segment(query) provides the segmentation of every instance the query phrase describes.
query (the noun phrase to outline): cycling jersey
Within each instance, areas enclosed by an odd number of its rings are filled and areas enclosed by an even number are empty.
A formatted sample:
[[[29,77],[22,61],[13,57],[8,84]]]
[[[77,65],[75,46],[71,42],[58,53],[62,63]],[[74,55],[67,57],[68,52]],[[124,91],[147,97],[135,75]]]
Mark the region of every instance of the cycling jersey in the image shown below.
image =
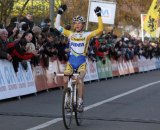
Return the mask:
[[[90,32],[74,32],[67,30],[61,26],[60,25],[60,21],[61,15],[58,14],[56,18],[55,24],[55,28],[63,34],[69,38],[70,53],[69,56],[69,62],[73,68],[74,69],[79,69],[77,68],[81,66],[80,65],[86,62],[86,56],[89,44],[89,40],[93,37],[98,35],[102,33],[103,29],[103,25],[101,16],[98,17],[98,29],[95,30]]]

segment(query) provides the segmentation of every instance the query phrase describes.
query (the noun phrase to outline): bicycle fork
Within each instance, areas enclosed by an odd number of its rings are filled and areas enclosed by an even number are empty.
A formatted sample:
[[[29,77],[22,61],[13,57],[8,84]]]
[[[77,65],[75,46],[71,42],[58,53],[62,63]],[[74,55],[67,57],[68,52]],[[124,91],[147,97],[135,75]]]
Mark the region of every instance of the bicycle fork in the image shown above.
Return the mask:
[[[69,100],[69,104],[70,108],[74,109],[72,107],[74,103],[75,99],[74,98],[75,94],[74,96],[74,87],[72,86],[73,84],[72,83],[72,79],[70,77],[68,84],[68,86],[67,86],[70,90],[70,95],[66,95],[65,100],[66,100],[65,103],[68,99]]]
[[[70,99],[72,104],[69,105],[73,105],[74,108],[76,108],[77,92],[76,89],[76,84],[73,83],[73,79],[71,77],[68,83],[68,87],[70,88],[71,92],[71,98]]]

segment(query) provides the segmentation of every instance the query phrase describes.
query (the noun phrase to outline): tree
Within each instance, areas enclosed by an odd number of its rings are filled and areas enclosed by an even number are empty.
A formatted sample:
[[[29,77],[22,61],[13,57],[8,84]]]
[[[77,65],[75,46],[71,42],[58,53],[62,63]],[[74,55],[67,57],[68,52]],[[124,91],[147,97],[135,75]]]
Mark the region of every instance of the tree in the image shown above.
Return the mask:
[[[66,4],[68,8],[64,15],[62,17],[63,24],[71,24],[72,22],[72,18],[78,15],[83,15],[81,16],[87,17],[88,5],[88,0],[61,0],[61,3],[58,3],[56,7],[56,11],[58,9],[59,5],[64,4]]]
[[[22,7],[22,9],[21,9],[19,14],[19,18],[23,16],[22,15],[29,1],[30,0],[26,0],[26,1]]]
[[[0,22],[6,24],[7,19],[11,13],[12,9],[13,9],[14,3],[16,1],[12,0],[0,0],[0,13],[1,11],[0,16]]]
[[[37,20],[43,19],[45,17],[49,16],[49,0],[37,0],[33,2],[33,0],[0,0],[0,22],[6,23],[10,16],[19,16],[19,17],[31,11],[36,19]],[[152,2],[152,0],[115,0],[114,1],[116,1],[117,5],[116,12],[115,27],[117,27],[120,25],[126,26],[127,25],[132,25],[135,27],[139,27],[140,25],[140,14],[143,13],[147,13],[148,10]],[[81,15],[87,18],[88,6],[89,0],[55,0],[55,13],[60,5],[63,4],[67,4],[68,8],[67,12],[62,17],[62,18],[64,22],[63,24],[67,24],[72,22],[72,18],[77,15]],[[89,25],[89,29],[93,29],[92,30],[98,26],[94,23],[90,23]],[[108,1],[110,0],[104,0],[104,1]],[[35,5],[32,5],[32,1],[33,3]],[[109,1],[113,1],[113,0],[111,0]]]

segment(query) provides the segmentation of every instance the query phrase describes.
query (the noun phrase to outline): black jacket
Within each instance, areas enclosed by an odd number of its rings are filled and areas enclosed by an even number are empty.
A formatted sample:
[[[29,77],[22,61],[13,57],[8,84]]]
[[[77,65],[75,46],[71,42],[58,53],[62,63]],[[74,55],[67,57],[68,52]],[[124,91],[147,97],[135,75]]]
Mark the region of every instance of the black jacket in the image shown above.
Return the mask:
[[[7,47],[6,49],[7,45],[7,42],[5,42],[0,39],[0,59],[7,59],[7,53],[6,51]]]

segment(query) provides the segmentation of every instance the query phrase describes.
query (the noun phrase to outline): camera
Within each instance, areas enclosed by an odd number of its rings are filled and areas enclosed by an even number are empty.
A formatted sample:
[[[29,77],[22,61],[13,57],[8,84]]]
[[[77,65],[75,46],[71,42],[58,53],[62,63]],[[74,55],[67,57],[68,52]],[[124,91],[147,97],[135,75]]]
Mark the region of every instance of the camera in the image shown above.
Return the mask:
[[[101,52],[106,52],[107,50],[107,48],[105,44],[101,44],[98,50]]]

